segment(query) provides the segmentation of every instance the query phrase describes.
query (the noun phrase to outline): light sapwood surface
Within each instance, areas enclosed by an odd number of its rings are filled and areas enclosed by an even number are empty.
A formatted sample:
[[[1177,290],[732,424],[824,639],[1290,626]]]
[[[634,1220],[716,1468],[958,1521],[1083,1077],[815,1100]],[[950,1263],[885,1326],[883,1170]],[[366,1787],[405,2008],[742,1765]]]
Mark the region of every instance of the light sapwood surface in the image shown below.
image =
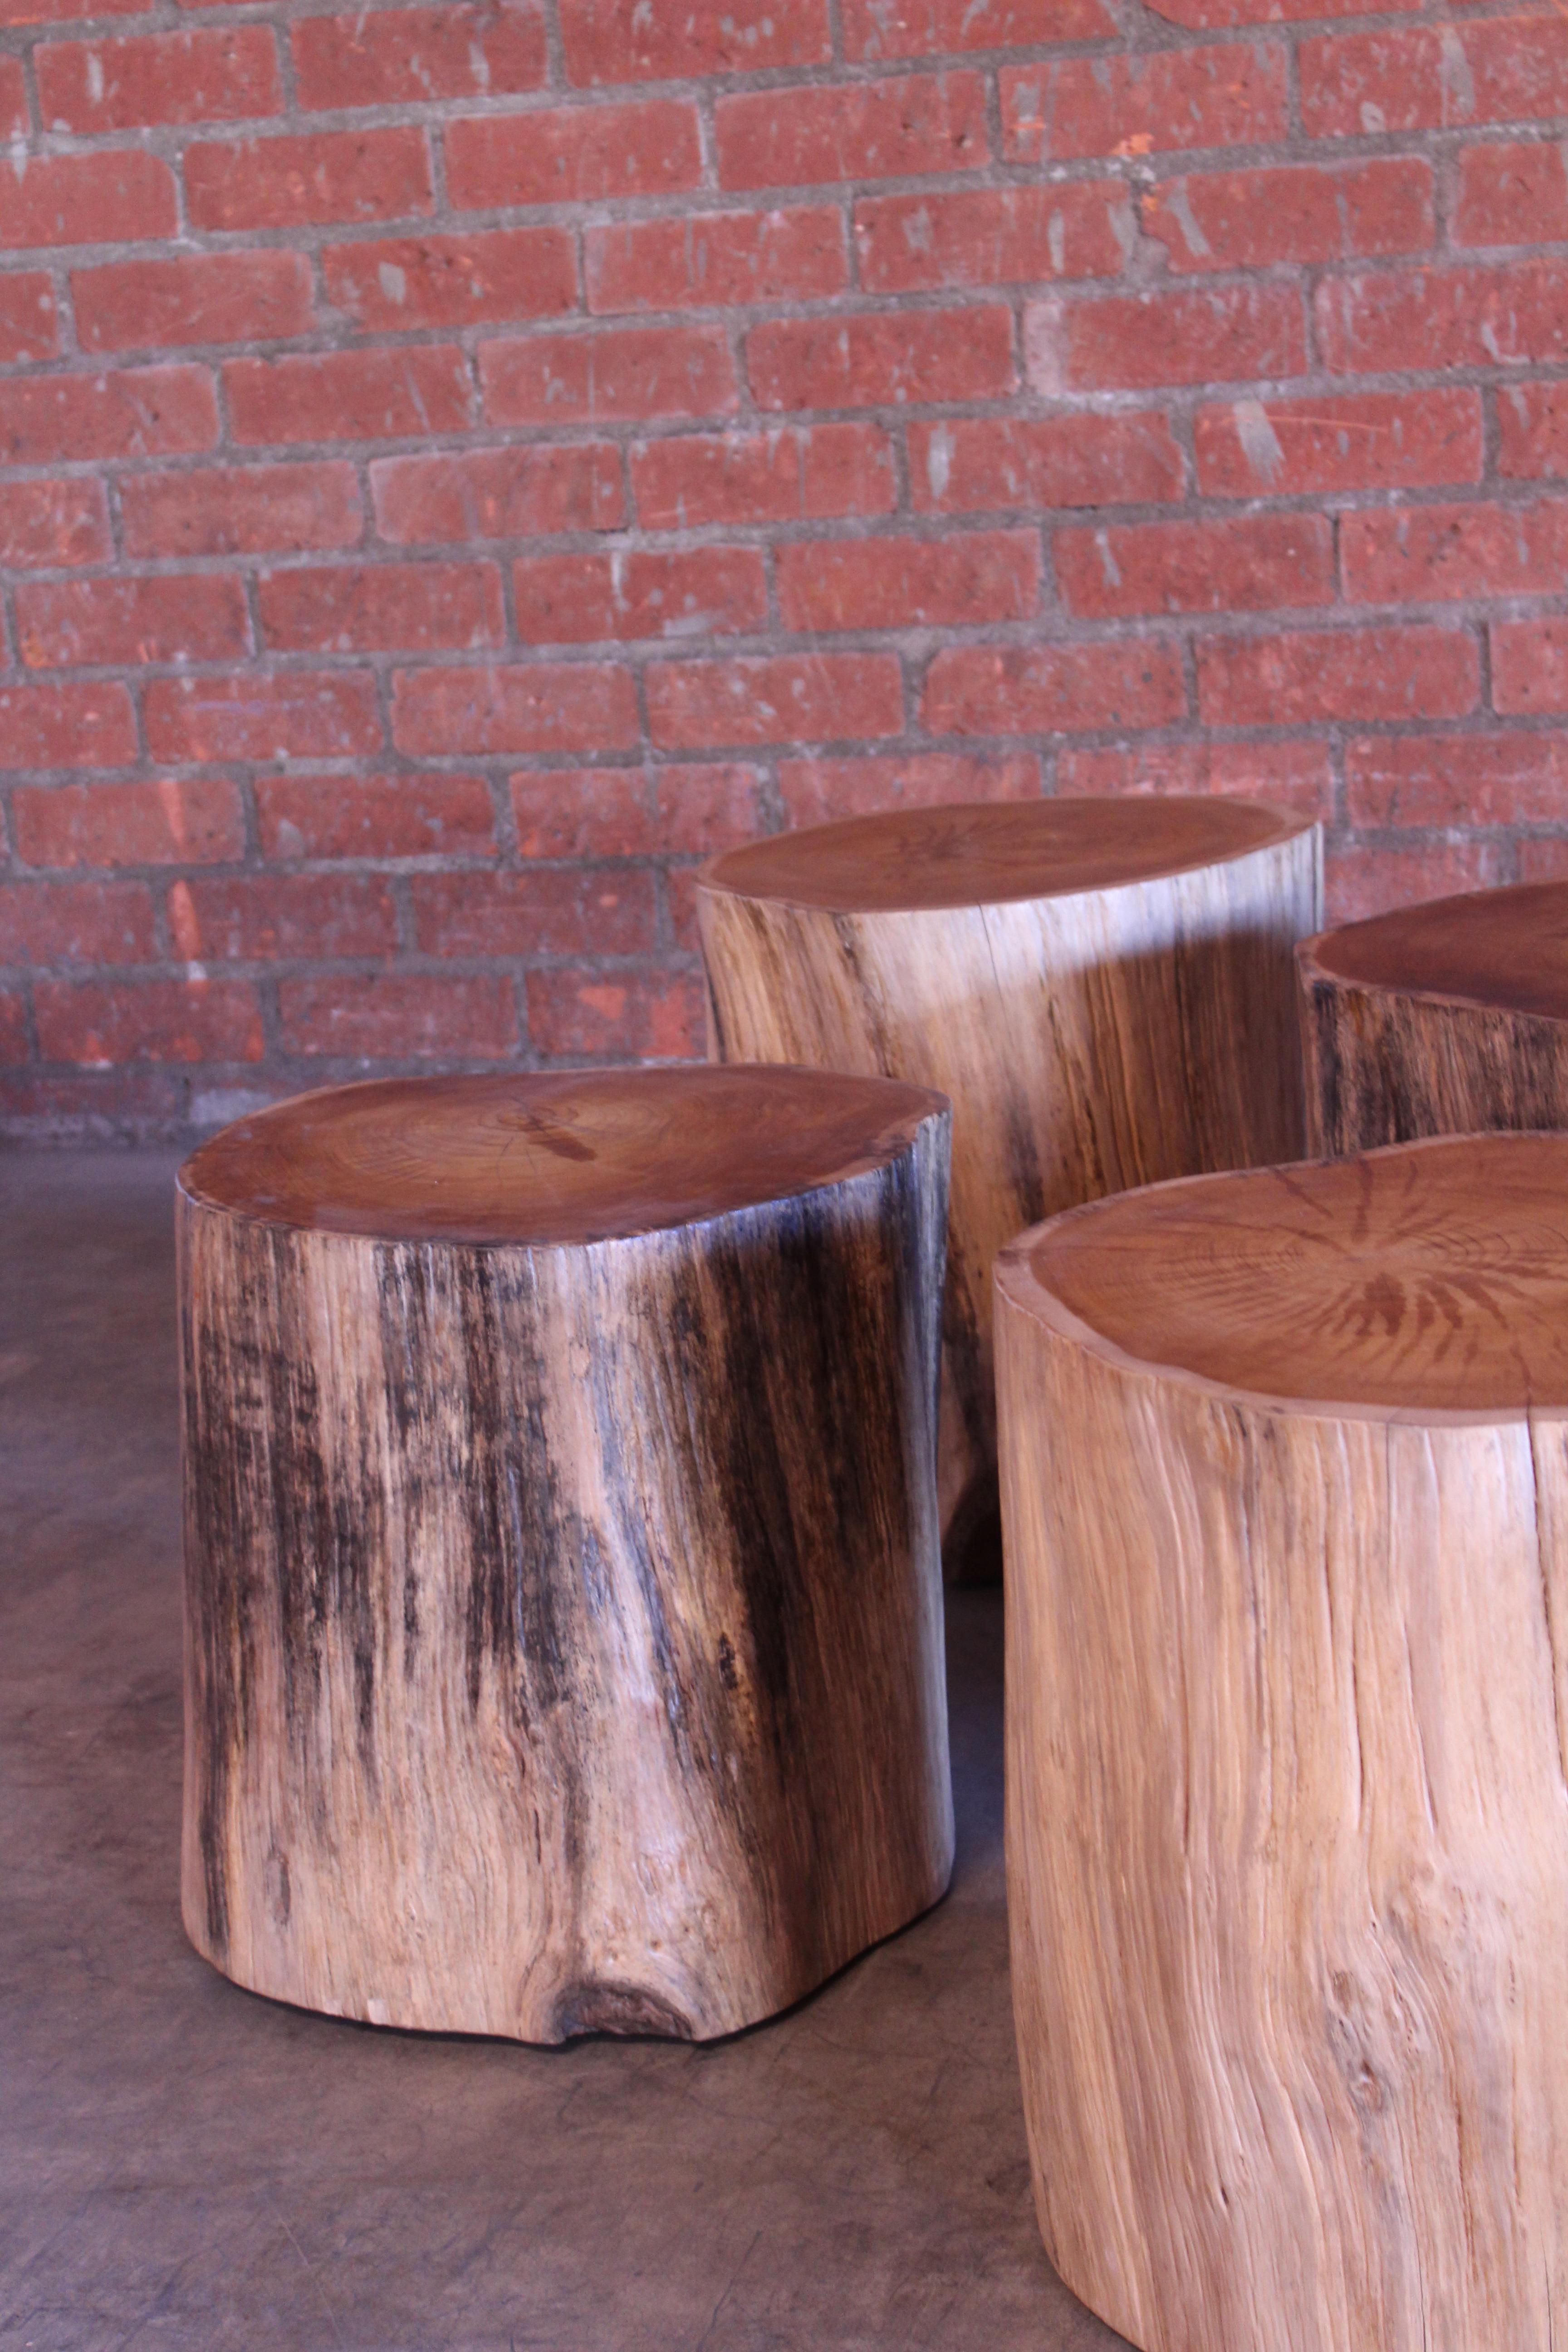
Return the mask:
[[[594,2030],[712,2037],[784,2008],[942,1894],[952,1859],[935,1484],[936,1384],[950,1113],[929,1091],[821,1073],[684,1069],[381,1082],[301,1097],[231,1127],[184,1164],[179,1188],[186,1557],[185,1926],[198,1948],[236,1981],[284,2000],[378,2023],[555,2040]]]
[[[1063,799],[896,810],[774,836],[721,855],[700,871],[699,912],[710,999],[710,1052],[716,1060],[795,1062],[892,1076],[940,1088],[954,1104],[952,1212],[944,1328],[941,1492],[951,1562],[996,1506],[990,1281],[996,1250],[1022,1227],[1085,1199],[1177,1174],[1292,1158],[1302,1149],[1301,1075],[1291,950],[1321,919],[1321,833],[1308,821],[1226,798]]]
[[[1315,937],[1298,950],[1308,1095],[1309,1150],[1341,1154],[1447,1132],[1568,1128],[1568,883],[1544,883],[1477,892],[1408,907]]]
[[[996,1268],[1003,1504],[1007,1549],[1007,1861],[1016,2015],[1038,2212],[1050,2259],[1078,2295],[1146,2352],[1553,2352],[1568,2309],[1568,1137],[1443,1138],[1346,1160],[1182,1181],[1080,1209],[1016,1241]]]

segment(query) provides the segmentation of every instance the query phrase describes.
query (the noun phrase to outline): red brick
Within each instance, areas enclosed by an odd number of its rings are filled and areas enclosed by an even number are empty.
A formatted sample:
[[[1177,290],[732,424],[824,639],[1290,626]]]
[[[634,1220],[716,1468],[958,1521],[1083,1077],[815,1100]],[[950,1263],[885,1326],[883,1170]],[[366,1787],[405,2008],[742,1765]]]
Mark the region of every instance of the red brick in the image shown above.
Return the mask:
[[[472,421],[472,394],[465,357],[454,347],[431,345],[393,350],[349,350],[268,360],[241,359],[225,362],[223,373],[234,438],[244,445],[412,437],[467,430]]]
[[[1417,252],[1431,248],[1435,235],[1432,167],[1422,158],[1375,159],[1338,170],[1296,167],[1186,175],[1165,183],[1142,201],[1143,227],[1165,247],[1170,268],[1180,270],[1229,269]]]
[[[1264,282],[1209,289],[1194,288],[1063,302],[1047,300],[1027,306],[1025,316],[1026,352],[1030,383],[1043,394],[1272,378],[1300,374],[1307,362],[1300,296],[1294,286]]]
[[[245,824],[237,787],[225,779],[114,782],[16,789],[12,797],[13,826],[18,855],[26,865],[43,867],[195,865],[237,860],[245,854]]]
[[[479,5],[447,0],[444,5],[353,10],[338,16],[310,16],[295,20],[290,30],[299,104],[310,110],[402,105],[469,97],[496,98],[534,90],[545,81],[548,67],[543,10],[531,0],[479,0]]]
[[[1539,478],[1568,477],[1568,385],[1560,382],[1504,386],[1496,395],[1500,429],[1499,472],[1510,478]]]
[[[1505,878],[1498,853],[1489,844],[1448,844],[1419,850],[1378,848],[1352,843],[1331,850],[1326,867],[1325,919],[1332,925],[1347,923],[1419,901],[1495,886]]]
[[[939,651],[927,674],[922,713],[923,725],[931,732],[967,735],[1052,732],[1169,724],[1186,716],[1186,699],[1178,649],[1166,643],[1145,642],[1086,646],[958,646]]]
[[[964,532],[944,540],[895,537],[797,542],[779,548],[775,558],[782,620],[788,630],[816,631],[968,625],[1030,618],[1037,606],[1041,558],[1037,535],[1031,531]]]
[[[916,510],[949,513],[996,509],[1047,509],[1164,501],[1183,496],[1183,458],[1163,413],[1130,415],[949,419],[909,427],[910,488]]]
[[[657,100],[630,104],[586,106],[465,119],[447,124],[445,136],[449,201],[457,209],[491,209],[539,204],[570,204],[678,194],[700,187],[702,170],[696,107],[685,100]]]
[[[500,569],[491,562],[430,562],[299,569],[260,573],[257,585],[263,641],[271,650],[291,652],[481,650],[505,642],[505,624]]]
[[[1057,791],[1075,794],[1220,794],[1258,800],[1309,817],[1331,818],[1334,785],[1330,753],[1321,742],[1246,742],[1157,744],[1064,749],[1057,761]]]
[[[1396,10],[1420,7],[1424,0],[1147,0],[1156,15],[1183,28],[1194,30],[1239,30],[1253,26],[1369,13],[1392,14]]]
[[[641,79],[684,79],[699,76],[823,65],[832,60],[832,43],[826,0],[794,0],[781,8],[774,0],[689,0],[682,7],[649,6],[645,0],[561,0],[562,30],[568,77],[576,85],[627,83]]]
[[[132,763],[138,756],[132,705],[124,685],[99,681],[90,683],[0,685],[0,770],[108,767]]]
[[[309,264],[303,255],[281,249],[136,260],[71,271],[70,285],[79,341],[85,351],[99,352],[142,347],[283,339],[306,332],[312,323],[313,310]]]
[[[385,882],[377,877],[354,876],[246,877],[177,881],[168,892],[167,922],[178,954],[190,962],[354,957],[390,953],[397,947],[397,912]]]
[[[1334,601],[1333,531],[1326,518],[1315,515],[1268,515],[1243,520],[1179,521],[1058,530],[1053,538],[1053,560],[1063,601],[1070,612],[1081,617],[1104,619],[1148,614],[1260,610],[1321,605]]]
[[[631,549],[612,554],[579,553],[525,557],[512,566],[519,640],[529,645],[742,634],[763,630],[767,624],[767,586],[762,552],[752,548],[705,548],[676,552]]]
[[[538,227],[328,246],[321,257],[328,299],[363,329],[398,330],[465,325],[554,315],[574,309],[578,296],[575,238],[564,226]]]
[[[892,655],[803,654],[653,665],[645,676],[650,733],[657,746],[677,750],[881,737],[902,731],[902,691],[899,665]]]
[[[1353,739],[1345,748],[1347,810],[1352,824],[1374,827],[1479,826],[1561,822],[1568,806],[1568,739],[1556,733],[1462,734],[1415,738]]]
[[[23,883],[0,886],[0,960],[18,967],[51,968],[65,965],[124,965],[152,961],[155,953],[151,895],[142,882]]]
[[[1153,152],[1264,144],[1289,136],[1286,53],[1283,44],[1248,43],[1116,54],[1005,68],[999,76],[1005,161],[1032,163],[1099,155],[1137,156]]]
[[[243,583],[230,576],[170,574],[139,578],[94,577],[65,582],[32,582],[16,591],[16,620],[21,660],[30,668],[216,660],[244,656],[250,646]]]
[[[4,55],[0,59],[0,131],[7,139],[28,138],[31,134],[25,71],[20,58]]]
[[[1338,397],[1316,394],[1288,401],[1247,399],[1197,410],[1194,425],[1199,489],[1205,496],[1319,495],[1363,489],[1414,488],[1479,481],[1484,467],[1483,420],[1479,393],[1458,388]]]
[[[258,1062],[265,1053],[264,1033],[255,988],[246,981],[151,980],[135,985],[39,982],[33,990],[36,1019],[42,1058],[102,1067],[144,1059],[158,1062]]]
[[[1450,366],[1493,366],[1562,360],[1568,352],[1568,261],[1540,259],[1503,266],[1397,271],[1328,279],[1317,290],[1315,315],[1319,342],[1328,367],[1339,372],[1402,370],[1415,362],[1430,371]]]
[[[1342,561],[1346,597],[1355,602],[1420,603],[1443,598],[1559,593],[1568,572],[1568,503],[1526,508],[1478,504],[1377,509],[1341,517]]]
[[[567,425],[664,415],[702,417],[729,413],[739,402],[729,343],[721,327],[658,327],[572,335],[538,335],[521,341],[498,340],[480,346],[479,373],[487,417],[495,424]]]
[[[6,274],[0,281],[0,363],[34,362],[56,357],[59,347],[58,310],[52,282],[45,272]],[[29,387],[0,386],[0,399]]]
[[[588,981],[568,971],[542,971],[527,975],[526,992],[530,1041],[542,1055],[574,1058],[595,1056],[623,1060],[700,1058],[702,1050],[703,1017],[700,982],[695,974],[684,973],[650,979],[622,977]]]
[[[1304,39],[1300,47],[1302,121],[1310,135],[1328,137],[1559,118],[1568,113],[1568,49],[1561,20],[1545,12],[1457,26],[1389,27],[1371,32]]]
[[[823,424],[809,427],[775,428],[759,436],[695,435],[668,437],[634,447],[631,456],[632,480],[639,520],[648,529],[664,530],[733,524],[784,522],[889,513],[898,502],[891,444],[880,427],[867,424]]]
[[[148,743],[153,758],[180,761],[237,760],[266,761],[285,758],[344,758],[381,750],[382,734],[374,678],[358,672],[263,674],[252,671],[227,677],[179,677],[152,680],[144,691],[143,707]]]
[[[0,461],[17,465],[184,454],[212,447],[219,437],[219,424],[211,374],[200,366],[174,365],[128,372],[17,379],[0,384]]]
[[[641,736],[632,672],[616,664],[540,663],[500,667],[401,671],[395,678],[394,736],[399,749],[414,757],[474,753],[577,753],[635,749]]]
[[[427,137],[418,127],[405,125],[382,129],[193,144],[185,150],[184,160],[190,218],[196,227],[219,230],[280,228],[327,223],[394,219],[430,210],[433,199]]]
[[[1568,620],[1553,618],[1530,622],[1494,622],[1490,628],[1493,707],[1500,713],[1513,715],[1568,711]]]
[[[442,455],[401,457],[374,461],[369,469],[378,531],[384,539],[400,543],[461,541],[619,529],[626,519],[618,449],[611,443],[581,443],[558,446],[528,446]]]
[[[978,169],[989,160],[983,76],[958,70],[934,76],[752,92],[719,100],[715,110],[720,185],[734,189],[832,183]]]
[[[1016,389],[1011,314],[1000,306],[984,305],[953,311],[915,311],[770,321],[753,330],[747,340],[746,363],[753,394],[760,407],[774,410],[1003,398]]]
[[[649,773],[640,769],[595,769],[514,774],[510,783],[519,856],[528,859],[710,854],[756,835],[764,829],[762,802],[762,772],[741,763],[714,762],[693,765],[669,764]]]
[[[1224,725],[1284,725],[1322,720],[1391,720],[1465,716],[1477,706],[1479,664],[1474,640],[1456,629],[1389,626],[1265,636],[1203,638],[1197,646],[1200,718],[1206,723]]]
[[[673,845],[662,840],[649,775],[643,768],[524,772],[510,778],[510,792],[520,858],[534,860],[652,856]]]
[[[101,561],[111,551],[106,497],[101,482],[77,478],[58,480],[34,480],[0,484],[0,563],[12,569],[41,568]]]
[[[1033,754],[997,757],[931,752],[781,761],[778,789],[788,825],[806,825],[888,808],[962,801],[1033,799],[1041,792],[1038,761]]]
[[[482,777],[428,773],[373,776],[275,777],[259,780],[255,788],[261,853],[270,858],[401,858],[419,856],[490,856],[495,848],[493,807],[489,788]]]
[[[505,977],[390,972],[369,975],[342,973],[283,981],[279,989],[281,1041],[287,1053],[346,1059],[452,1059],[455,1051],[464,1060],[503,1059],[512,1055],[519,1042],[512,983]]]
[[[1568,876],[1568,840],[1560,836],[1547,839],[1522,839],[1518,845],[1518,879],[1522,882],[1558,880]]]
[[[1459,161],[1459,181],[1453,231],[1457,243],[1472,246],[1529,244],[1568,240],[1568,161],[1559,142],[1540,142],[1472,147],[1462,152]]]
[[[589,227],[585,236],[585,273],[589,310],[597,313],[740,305],[834,296],[848,284],[842,217],[837,208],[816,206],[748,213],[700,214]]]
[[[1125,190],[1118,182],[1103,181],[895,196],[864,200],[856,207],[855,228],[862,286],[873,293],[1118,275],[1136,242],[1136,226]]]
[[[1119,27],[1101,0],[843,0],[843,27],[846,55],[861,62],[985,49],[1114,37]]]
[[[678,950],[696,955],[700,950],[700,927],[698,905],[697,875],[695,867],[672,866],[666,868],[663,877],[664,893],[671,936]]]
[[[416,876],[409,885],[419,949],[428,954],[517,957],[646,954],[654,947],[657,914],[651,877],[636,871],[534,868],[527,873],[476,872]]]
[[[174,174],[166,163],[139,148],[103,153],[30,157],[20,174],[14,169],[0,174],[0,246],[12,248],[106,243],[174,236],[178,225]]]
[[[282,107],[274,35],[268,25],[250,24],[146,34],[132,37],[40,45],[34,52],[41,120],[45,130],[95,134],[154,125],[244,120],[276,115]]]
[[[0,1066],[19,1067],[31,1060],[31,1053],[25,999],[18,990],[0,990]]]
[[[696,869],[691,866],[667,866],[663,873],[663,887],[670,927],[670,937],[682,955],[700,955],[703,943],[703,929],[696,904]]]
[[[212,467],[177,472],[124,476],[119,485],[124,546],[130,556],[206,556],[335,549],[357,544],[363,529],[356,471],[345,460]]]

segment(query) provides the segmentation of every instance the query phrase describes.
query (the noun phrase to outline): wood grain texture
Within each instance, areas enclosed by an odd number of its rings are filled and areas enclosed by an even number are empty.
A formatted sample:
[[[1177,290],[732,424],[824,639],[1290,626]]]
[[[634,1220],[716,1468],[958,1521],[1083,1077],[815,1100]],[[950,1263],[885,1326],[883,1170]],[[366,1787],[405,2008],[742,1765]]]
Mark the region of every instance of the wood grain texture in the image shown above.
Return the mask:
[[[952,1862],[935,1490],[935,1410],[949,1112],[928,1093],[799,1073],[694,1070],[351,1087],[250,1119],[186,1163],[179,1200],[186,1520],[185,1924],[197,1948],[235,1980],[279,1999],[376,2022],[555,2041],[591,2030],[721,2035],[783,2008],[939,1898]],[[693,1153],[723,1174],[725,1138],[771,1163],[773,1193],[689,1215]],[[626,1234],[604,1233],[616,1187],[584,1153],[619,1153],[635,1178]],[[571,1222],[571,1181],[597,1198],[595,1240],[528,1238]],[[278,1145],[308,1130],[278,1210]],[[433,1178],[458,1169],[468,1201],[442,1210]],[[660,1151],[675,1183],[674,1211],[656,1199]],[[523,1239],[494,1237],[497,1197]],[[462,1235],[489,1200],[484,1238]]]
[[[1442,1139],[1337,1162],[1197,1180],[1085,1208],[1018,1240],[996,1268],[1003,1500],[1007,1551],[1007,1858],[1016,2011],[1038,2213],[1050,2258],[1077,2294],[1145,2352],[1553,2352],[1568,2305],[1568,1137]]]
[[[1408,908],[1309,940],[1298,950],[1307,1087],[1309,1150],[1339,1155],[1444,1133],[1568,1128],[1568,884],[1550,883],[1478,892]]]
[[[1317,826],[1240,802],[1066,799],[893,812],[776,837],[717,857],[699,876],[700,922],[710,993],[710,1053],[720,1061],[797,1062],[891,1076],[940,1088],[954,1103],[952,1210],[944,1335],[940,1492],[951,1559],[995,1503],[995,1434],[990,1283],[996,1250],[1022,1227],[1088,1198],[1182,1173],[1292,1158],[1302,1147],[1301,1076],[1290,952],[1321,919],[1321,845]]]

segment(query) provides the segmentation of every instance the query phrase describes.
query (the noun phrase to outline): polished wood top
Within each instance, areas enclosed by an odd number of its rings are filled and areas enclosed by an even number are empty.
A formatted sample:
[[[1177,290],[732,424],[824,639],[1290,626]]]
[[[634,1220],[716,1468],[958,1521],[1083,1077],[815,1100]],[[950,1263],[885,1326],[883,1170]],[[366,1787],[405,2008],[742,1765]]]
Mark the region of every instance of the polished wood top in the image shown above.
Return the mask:
[[[1303,945],[1304,962],[1355,984],[1395,992],[1429,994],[1558,1019],[1568,1019],[1568,882],[1547,882],[1474,892],[1403,908],[1324,934]]]
[[[888,810],[770,836],[722,853],[702,866],[699,881],[709,889],[844,913],[939,909],[1075,894],[1152,879],[1247,855],[1307,830],[1310,821],[1249,803],[1220,797],[1062,797],[1032,801],[953,803]]]
[[[944,1096],[894,1081],[783,1067],[687,1066],[663,1068],[377,1080],[300,1096],[229,1126],[197,1150],[180,1170],[180,1188],[195,1202],[264,1223],[390,1239],[571,1244],[673,1227],[829,1185],[897,1159],[924,1120],[947,1110]]]
[[[998,1260],[997,1283],[1015,1302],[1062,1329],[1064,1310],[1115,1351],[1148,1366],[1181,1368],[1232,1391],[1412,1414],[1568,1406],[1568,1135],[1501,1134],[1405,1143],[1352,1159],[1185,1179],[1075,1209],[1018,1238]]]

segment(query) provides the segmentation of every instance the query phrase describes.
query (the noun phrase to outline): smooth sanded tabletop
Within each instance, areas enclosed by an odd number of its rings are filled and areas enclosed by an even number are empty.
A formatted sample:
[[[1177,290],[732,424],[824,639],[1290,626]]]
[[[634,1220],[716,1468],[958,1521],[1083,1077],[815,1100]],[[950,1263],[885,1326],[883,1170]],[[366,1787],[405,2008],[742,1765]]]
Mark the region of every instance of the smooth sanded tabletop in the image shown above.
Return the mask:
[[[1308,956],[1328,973],[1365,988],[1444,996],[1487,1006],[1568,1020],[1568,882],[1548,882],[1479,891],[1407,907],[1322,935],[1309,944]]]
[[[387,1239],[568,1245],[665,1229],[807,1192],[887,1164],[905,1151],[922,1122],[948,1109],[944,1096],[894,1081],[783,1066],[684,1067],[376,1080],[298,1097],[229,1126],[195,1151],[180,1171],[180,1189],[196,1203],[258,1223]]]
[[[932,910],[1081,893],[1157,878],[1246,856],[1309,830],[1310,822],[1250,803],[1217,797],[1062,797],[1030,801],[942,804],[885,811],[770,836],[722,853],[703,866],[699,880],[710,890],[845,913]]]
[[[1070,1211],[1018,1238],[998,1261],[997,1282],[1014,1302],[1061,1328],[1060,1307],[1123,1354],[1152,1367],[1180,1368],[1232,1389],[1281,1398],[1395,1410],[1479,1412],[1568,1405],[1568,1135],[1524,1134],[1442,1139],[1391,1147],[1353,1159],[1181,1180]]]

